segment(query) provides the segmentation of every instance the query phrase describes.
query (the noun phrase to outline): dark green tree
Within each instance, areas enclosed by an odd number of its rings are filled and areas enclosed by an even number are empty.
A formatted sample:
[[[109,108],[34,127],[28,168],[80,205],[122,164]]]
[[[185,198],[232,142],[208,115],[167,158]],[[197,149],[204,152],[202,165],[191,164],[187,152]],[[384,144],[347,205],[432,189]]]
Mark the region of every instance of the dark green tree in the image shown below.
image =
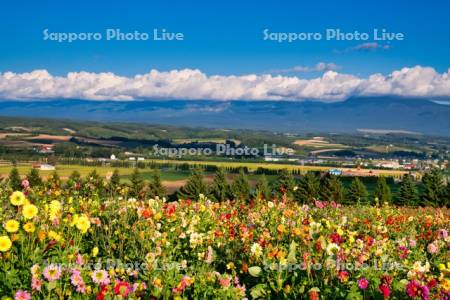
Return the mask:
[[[402,179],[397,195],[397,200],[396,198],[395,204],[400,205],[409,205],[413,206],[418,204],[418,193],[416,185],[412,176],[408,174],[405,174]]]
[[[73,185],[73,184],[80,183],[81,179],[81,174],[76,170],[74,170],[71,174],[68,179],[69,183]]]
[[[378,198],[378,203],[382,204],[386,202],[391,204],[392,200],[392,195],[391,190],[389,186],[386,181],[386,177],[381,176],[379,178],[378,176],[377,184],[374,193],[374,198]]]
[[[321,185],[319,194],[321,199],[325,201],[333,201],[337,203],[341,203],[343,200],[345,191],[343,186],[338,176],[329,174],[327,174],[323,179],[321,182]]]
[[[244,170],[241,169],[238,174],[233,181],[232,184],[231,188],[234,199],[248,200],[248,199],[250,192],[250,186],[246,175],[244,171]]]
[[[368,202],[368,195],[369,195],[365,186],[358,177],[355,177],[349,187],[347,191],[346,198],[345,196],[344,203],[347,204],[351,205],[354,204],[367,204]]]
[[[262,174],[257,184],[256,189],[256,196],[263,199],[268,200],[270,200],[272,197],[271,190],[269,186],[269,184],[265,175],[263,174]]]
[[[277,192],[281,194],[285,194],[289,196],[292,196],[294,192],[294,188],[296,184],[295,180],[290,171],[286,169],[282,169],[279,173],[277,177],[276,182]]]
[[[113,189],[117,188],[119,186],[120,182],[120,177],[118,169],[115,169],[112,174],[110,180],[110,184]]]
[[[212,184],[210,188],[210,195],[217,201],[223,201],[229,199],[231,195],[230,186],[227,181],[226,178],[226,174],[223,168],[218,168],[215,174]]]
[[[320,180],[318,176],[313,172],[309,172],[301,178],[299,182],[297,190],[295,194],[295,198],[302,203],[308,203],[318,198],[319,194],[320,186]]]
[[[167,189],[163,186],[160,174],[160,172],[158,169],[153,172],[149,188],[151,188],[150,189],[149,193],[151,197],[155,197],[157,196],[162,198],[167,196]]]
[[[198,169],[194,169],[191,173],[191,174],[186,183],[183,187],[181,187],[177,194],[178,198],[181,199],[187,199],[196,200],[198,199],[200,194],[206,195],[207,193],[207,187],[203,180],[203,176],[202,172]]]
[[[425,205],[438,206],[443,205],[444,201],[444,191],[445,187],[444,180],[442,173],[439,169],[435,168],[428,172],[423,176],[422,181],[423,187],[423,191],[421,195],[421,199],[423,199]]]
[[[447,181],[447,183],[444,193],[444,201],[443,206],[449,207],[450,205],[450,185]]]
[[[10,172],[9,175],[9,186],[14,190],[22,190],[21,182],[22,182],[20,175],[17,168],[15,167],[13,167]]]
[[[136,197],[138,197],[144,186],[145,185],[144,180],[138,169],[139,168],[134,168],[133,173],[132,173],[130,178],[131,186],[130,192],[131,196]]]
[[[42,185],[43,182],[41,177],[40,176],[38,169],[32,168],[28,174],[27,177],[27,179],[31,187],[36,187]]]

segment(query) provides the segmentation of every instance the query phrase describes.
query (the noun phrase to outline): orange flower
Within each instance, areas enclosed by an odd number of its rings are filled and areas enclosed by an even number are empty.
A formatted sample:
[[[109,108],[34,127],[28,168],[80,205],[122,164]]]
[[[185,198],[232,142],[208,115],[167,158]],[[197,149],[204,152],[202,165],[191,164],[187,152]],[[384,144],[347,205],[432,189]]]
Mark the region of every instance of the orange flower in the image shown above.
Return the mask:
[[[285,226],[282,224],[281,224],[277,226],[277,230],[279,234],[283,234],[285,231]]]
[[[247,263],[244,262],[242,265],[241,269],[242,271],[242,273],[247,273],[248,271],[248,267]]]
[[[301,229],[296,227],[296,228],[293,229],[293,235],[298,236],[302,235],[301,234]]]
[[[41,231],[40,230],[38,234],[38,238],[41,242],[42,241],[46,238],[46,232],[42,230]]]

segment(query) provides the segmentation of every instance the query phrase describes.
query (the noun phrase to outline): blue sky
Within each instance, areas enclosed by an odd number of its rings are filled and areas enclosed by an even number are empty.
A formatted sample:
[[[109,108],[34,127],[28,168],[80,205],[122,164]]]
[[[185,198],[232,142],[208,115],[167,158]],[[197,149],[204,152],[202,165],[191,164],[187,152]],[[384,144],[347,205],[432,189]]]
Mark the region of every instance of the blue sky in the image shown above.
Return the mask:
[[[99,1],[9,1],[1,3],[0,16],[0,71],[26,72],[38,69],[46,69],[53,75],[63,75],[70,71],[111,72],[126,76],[149,72],[150,68],[162,71],[185,68],[199,69],[208,75],[215,74],[227,75],[258,74],[273,70],[287,69],[296,66],[313,66],[319,62],[331,62],[341,66],[341,72],[363,77],[378,72],[385,74],[403,67],[419,65],[432,67],[438,72],[445,72],[450,66],[450,27],[448,21],[449,1],[316,1]],[[279,32],[322,32],[327,28],[340,28],[344,31],[371,32],[373,28],[384,28],[390,31],[405,33],[405,40],[391,42],[388,49],[372,51],[343,51],[362,43],[357,41],[307,41],[288,44],[262,40],[262,32],[265,28]],[[55,32],[100,32],[108,28],[119,28],[124,31],[135,30],[150,32],[154,27],[185,33],[185,40],[181,42],[132,41],[128,42],[75,42],[70,44],[44,41],[42,31],[46,28]]]

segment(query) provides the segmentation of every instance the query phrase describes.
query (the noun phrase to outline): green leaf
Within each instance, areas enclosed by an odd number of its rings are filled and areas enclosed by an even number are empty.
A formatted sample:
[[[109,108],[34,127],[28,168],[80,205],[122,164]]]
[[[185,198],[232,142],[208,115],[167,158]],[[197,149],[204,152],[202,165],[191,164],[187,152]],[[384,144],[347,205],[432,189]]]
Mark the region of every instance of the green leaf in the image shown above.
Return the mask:
[[[259,277],[259,275],[260,275],[262,271],[261,267],[257,266],[253,266],[248,269],[250,275],[254,277]]]
[[[250,294],[251,295],[253,299],[261,298],[266,295],[266,290],[265,292],[266,286],[265,284],[259,284],[257,285],[251,289]]]

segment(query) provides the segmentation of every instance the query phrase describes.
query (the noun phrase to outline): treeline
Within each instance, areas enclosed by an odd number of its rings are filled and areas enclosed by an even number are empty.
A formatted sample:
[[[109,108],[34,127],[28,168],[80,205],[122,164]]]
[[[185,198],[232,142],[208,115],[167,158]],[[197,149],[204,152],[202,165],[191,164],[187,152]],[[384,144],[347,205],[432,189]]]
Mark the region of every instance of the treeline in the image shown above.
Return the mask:
[[[446,183],[442,171],[438,169],[433,169],[423,175],[420,189],[412,176],[408,174],[404,175],[397,191],[395,197],[385,177],[377,177],[374,191],[370,194],[363,181],[356,177],[352,179],[349,185],[345,187],[340,177],[329,174],[322,176],[316,172],[309,172],[301,176],[294,176],[289,170],[280,170],[275,179],[269,182],[265,174],[260,175],[256,184],[251,184],[245,169],[241,169],[230,182],[226,169],[218,168],[215,172],[212,182],[208,184],[204,180],[203,169],[194,169],[185,184],[176,192],[170,195],[162,183],[159,170],[154,171],[150,181],[146,181],[137,167],[129,177],[130,184],[121,183],[120,173],[116,170],[104,180],[94,169],[85,179],[76,171],[63,183],[55,171],[45,182],[41,177],[38,170],[32,168],[26,177],[28,185],[32,187],[66,185],[70,187],[76,187],[82,191],[85,185],[91,190],[95,189],[97,194],[107,194],[126,189],[128,196],[144,199],[150,197],[168,197],[172,200],[181,199],[197,200],[202,194],[215,201],[238,200],[248,201],[255,198],[270,199],[287,197],[306,204],[314,202],[315,200],[330,201],[346,205],[358,204],[363,205],[376,205],[386,203],[405,206],[450,206],[450,185]],[[5,183],[13,190],[19,190],[23,188],[24,184],[17,169],[13,167]]]
[[[178,198],[196,199],[200,193],[218,201],[233,199],[250,199],[256,197],[267,199],[286,196],[302,203],[310,203],[316,200],[331,201],[342,204],[349,205],[356,204],[373,205],[386,203],[399,205],[416,206],[449,206],[450,200],[450,186],[445,183],[442,172],[437,169],[432,170],[423,176],[420,192],[417,184],[412,176],[408,174],[403,177],[395,198],[385,177],[377,177],[376,186],[372,194],[368,192],[366,185],[357,177],[353,178],[350,184],[346,189],[338,176],[327,174],[321,177],[318,172],[309,172],[299,178],[295,177],[288,170],[282,170],[273,182],[269,183],[264,173],[253,188],[250,184],[247,175],[243,170],[229,183],[223,169],[218,169],[215,174],[212,184],[206,185],[203,181],[202,173],[195,169],[186,183],[177,194]]]

